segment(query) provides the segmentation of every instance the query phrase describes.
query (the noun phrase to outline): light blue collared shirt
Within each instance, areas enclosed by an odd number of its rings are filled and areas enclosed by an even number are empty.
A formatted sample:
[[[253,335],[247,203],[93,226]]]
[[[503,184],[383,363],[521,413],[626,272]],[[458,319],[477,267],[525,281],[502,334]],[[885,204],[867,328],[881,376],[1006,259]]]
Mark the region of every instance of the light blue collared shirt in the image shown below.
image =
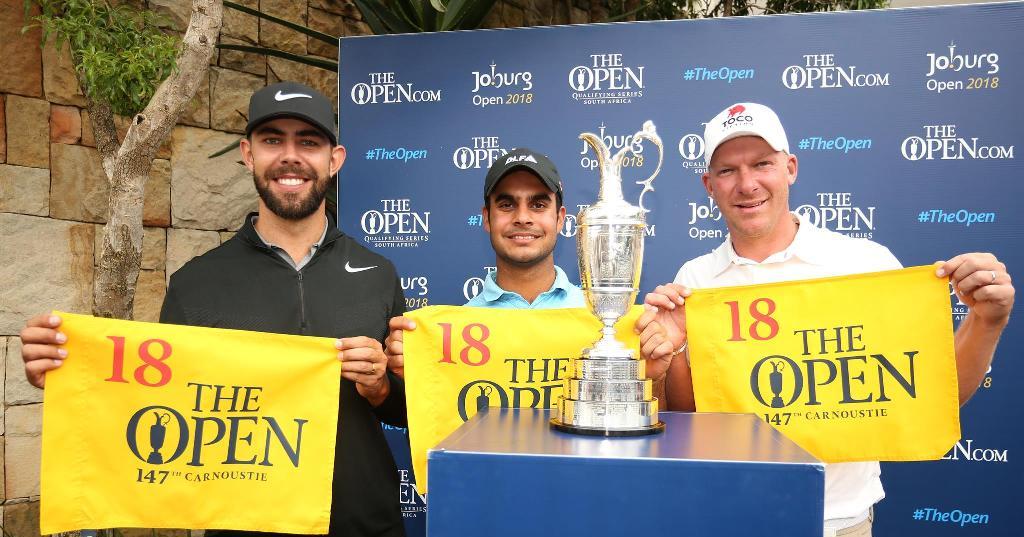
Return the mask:
[[[574,308],[586,306],[586,300],[580,288],[569,281],[563,270],[555,265],[556,277],[550,289],[541,294],[531,303],[517,293],[505,290],[499,287],[494,278],[495,272],[489,272],[485,278],[482,290],[475,297],[465,304],[466,306],[498,308],[541,309]]]

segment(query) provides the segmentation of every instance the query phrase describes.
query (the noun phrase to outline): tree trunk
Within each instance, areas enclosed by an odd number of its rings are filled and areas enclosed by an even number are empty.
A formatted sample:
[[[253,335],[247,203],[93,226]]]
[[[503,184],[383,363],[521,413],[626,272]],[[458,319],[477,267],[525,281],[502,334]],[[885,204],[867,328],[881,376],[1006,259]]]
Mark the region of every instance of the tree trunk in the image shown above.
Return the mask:
[[[145,186],[153,160],[159,147],[198,90],[213,53],[222,22],[223,0],[193,0],[191,18],[176,60],[176,69],[158,88],[145,109],[134,117],[122,143],[118,146],[110,108],[102,103],[90,103],[90,110],[99,149],[110,186],[107,221],[103,231],[101,255],[94,290],[94,315],[123,319],[132,319],[135,290],[141,262],[143,228],[142,211]]]

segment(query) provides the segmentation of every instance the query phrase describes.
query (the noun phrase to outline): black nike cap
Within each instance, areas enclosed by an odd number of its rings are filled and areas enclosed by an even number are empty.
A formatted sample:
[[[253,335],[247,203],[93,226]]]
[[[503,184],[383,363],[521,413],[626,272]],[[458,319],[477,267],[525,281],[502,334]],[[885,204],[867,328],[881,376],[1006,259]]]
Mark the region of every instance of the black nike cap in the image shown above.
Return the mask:
[[[256,91],[250,99],[248,121],[245,133],[248,137],[256,127],[269,120],[285,117],[296,118],[307,122],[323,131],[333,144],[337,145],[337,138],[334,132],[334,115],[330,101],[321,93],[305,85],[293,82],[279,82]]]

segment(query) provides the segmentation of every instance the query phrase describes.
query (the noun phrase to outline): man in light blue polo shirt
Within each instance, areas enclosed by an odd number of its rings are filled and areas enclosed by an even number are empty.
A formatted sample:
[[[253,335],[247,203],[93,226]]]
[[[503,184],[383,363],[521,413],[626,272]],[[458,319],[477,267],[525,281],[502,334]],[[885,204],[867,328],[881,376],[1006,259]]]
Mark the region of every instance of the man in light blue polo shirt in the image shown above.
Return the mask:
[[[518,148],[496,160],[487,173],[484,186],[483,224],[496,255],[496,270],[487,274],[482,291],[468,302],[466,306],[541,309],[585,306],[585,300],[580,288],[569,281],[562,269],[554,264],[553,250],[565,216],[562,185],[556,166],[546,156],[526,148]]]
[[[562,184],[556,167],[548,157],[526,148],[518,148],[497,159],[487,173],[484,185],[483,227],[488,234],[496,256],[496,270],[487,274],[482,290],[465,306],[501,308],[522,308],[539,309],[584,307],[586,303],[583,293],[578,286],[569,281],[563,270],[554,264],[553,250],[565,217]],[[404,368],[403,331],[414,329],[416,324],[404,317],[394,317],[389,324],[389,335],[385,342],[385,350],[389,358],[389,369],[401,376]]]

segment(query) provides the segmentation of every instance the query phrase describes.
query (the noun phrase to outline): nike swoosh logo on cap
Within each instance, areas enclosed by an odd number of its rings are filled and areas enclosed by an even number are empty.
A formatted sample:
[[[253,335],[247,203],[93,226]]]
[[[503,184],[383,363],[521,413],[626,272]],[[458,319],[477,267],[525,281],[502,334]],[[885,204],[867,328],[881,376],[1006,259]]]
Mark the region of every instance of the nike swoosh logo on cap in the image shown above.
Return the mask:
[[[283,101],[295,98],[312,98],[312,96],[310,95],[299,93],[284,94],[280,90],[275,94],[274,99],[277,101]]]
[[[370,269],[377,268],[377,266],[357,267],[352,267],[349,262],[346,262],[345,269],[348,272],[353,273],[365,271]]]

